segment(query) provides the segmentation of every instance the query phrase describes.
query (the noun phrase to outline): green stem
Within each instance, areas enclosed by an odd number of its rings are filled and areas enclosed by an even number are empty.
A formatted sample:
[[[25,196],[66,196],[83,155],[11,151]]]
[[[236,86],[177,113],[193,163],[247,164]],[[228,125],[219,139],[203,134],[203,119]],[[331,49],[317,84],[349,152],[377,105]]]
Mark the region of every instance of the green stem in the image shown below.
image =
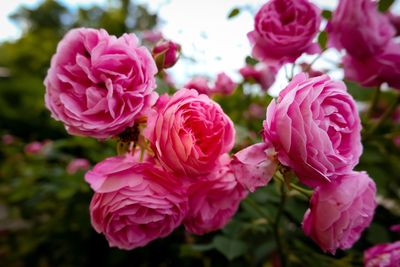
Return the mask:
[[[244,202],[248,204],[250,206],[256,211],[260,214],[260,216],[266,220],[268,224],[271,221],[268,214],[262,209],[261,209],[255,201],[249,197],[248,197],[244,199]]]
[[[301,193],[308,198],[310,198],[312,196],[313,192],[312,190],[308,190],[297,185],[293,183],[291,183],[290,182],[289,187],[292,188],[297,191]],[[281,174],[278,171],[274,176],[275,178],[283,183],[285,183],[285,181]]]
[[[373,96],[372,101],[367,114],[368,118],[371,118],[376,107],[379,100],[379,98],[381,94],[381,86],[378,86],[374,92]]]
[[[396,98],[389,107],[384,113],[373,126],[369,129],[368,134],[369,135],[373,134],[381,125],[394,111],[399,103],[400,103],[400,94],[398,94]]]
[[[283,241],[281,238],[280,230],[279,227],[282,215],[284,211],[284,207],[286,202],[286,195],[285,184],[283,181],[281,184],[281,198],[277,213],[274,222],[274,233],[278,251],[279,256],[281,264],[282,267],[286,267],[287,265],[286,257],[284,249]]]
[[[328,49],[326,48],[324,48],[321,52],[321,53],[316,56],[310,63],[304,71],[304,72],[308,72],[307,73],[311,70],[312,66],[317,60],[321,58],[322,54]]]

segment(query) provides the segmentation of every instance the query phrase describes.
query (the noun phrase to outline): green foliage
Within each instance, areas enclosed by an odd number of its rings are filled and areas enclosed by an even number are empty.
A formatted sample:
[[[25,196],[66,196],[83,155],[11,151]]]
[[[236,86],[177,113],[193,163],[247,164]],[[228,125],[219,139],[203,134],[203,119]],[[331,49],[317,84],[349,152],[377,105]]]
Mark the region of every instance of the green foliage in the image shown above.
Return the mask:
[[[248,55],[245,59],[246,64],[253,66],[255,66],[258,62],[259,61],[249,56]]]
[[[378,7],[379,11],[384,12],[386,12],[391,6],[394,2],[396,0],[379,0]]]
[[[328,10],[323,10],[321,14],[323,18],[327,19],[327,20],[331,19],[332,15],[332,11]]]
[[[325,31],[323,31],[319,33],[318,38],[318,43],[321,49],[323,50],[327,48],[328,36],[327,32]]]
[[[240,14],[240,9],[236,8],[232,9],[228,15],[228,19],[233,18]]]

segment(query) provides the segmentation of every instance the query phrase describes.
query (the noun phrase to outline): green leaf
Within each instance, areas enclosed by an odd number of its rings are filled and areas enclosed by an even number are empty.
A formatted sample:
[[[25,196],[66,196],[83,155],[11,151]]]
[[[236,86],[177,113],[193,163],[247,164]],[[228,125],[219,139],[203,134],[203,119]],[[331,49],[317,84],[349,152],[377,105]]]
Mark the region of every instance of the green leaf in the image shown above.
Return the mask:
[[[235,8],[233,9],[232,9],[228,16],[228,19],[232,18],[236,16],[240,13],[240,9],[236,8]]]
[[[394,2],[394,0],[380,0],[378,6],[379,11],[382,12],[386,12]]]
[[[322,49],[326,49],[328,39],[328,35],[326,31],[322,31],[318,36],[318,42],[321,48]]]
[[[322,14],[322,17],[328,20],[332,18],[332,11],[328,10],[323,10],[321,16]]]
[[[248,248],[247,244],[239,240],[230,239],[226,237],[222,236],[216,236],[213,241],[213,243],[216,249],[224,255],[227,259],[232,260],[246,253],[248,249]]]
[[[258,62],[259,61],[249,56],[247,56],[245,60],[246,64],[253,66],[257,64]]]
[[[384,243],[390,241],[390,238],[387,231],[385,227],[381,225],[376,223],[372,223],[369,227],[367,231],[366,236],[367,240],[373,244],[382,243]]]

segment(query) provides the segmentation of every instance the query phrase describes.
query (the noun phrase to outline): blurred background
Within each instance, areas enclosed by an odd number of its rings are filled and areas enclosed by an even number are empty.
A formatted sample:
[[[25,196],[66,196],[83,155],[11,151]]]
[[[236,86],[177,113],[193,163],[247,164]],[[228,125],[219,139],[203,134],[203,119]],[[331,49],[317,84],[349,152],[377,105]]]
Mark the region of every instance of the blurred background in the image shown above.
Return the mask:
[[[218,72],[224,71],[240,84],[233,95],[215,98],[235,123],[238,136],[236,150],[259,141],[265,109],[269,102],[287,83],[283,69],[279,72],[269,94],[262,94],[254,85],[241,83],[238,69],[249,63],[250,47],[246,35],[252,28],[254,14],[265,1],[259,0],[209,1],[161,0],[148,1],[142,0],[59,0],[19,0],[2,2],[0,15],[0,266],[235,266],[279,266],[271,230],[258,211],[247,202],[242,204],[237,215],[223,230],[199,237],[187,234],[181,227],[165,239],[153,241],[149,246],[131,251],[123,251],[109,247],[104,237],[96,233],[91,227],[88,208],[92,192],[83,179],[84,172],[98,161],[115,154],[115,140],[99,141],[88,138],[68,136],[61,123],[53,120],[44,105],[44,90],[43,81],[58,42],[69,29],[76,27],[104,28],[111,34],[119,36],[126,32],[134,32],[140,37],[148,30],[161,31],[164,36],[182,45],[183,56],[169,72],[172,82],[158,81],[158,92],[171,92],[195,76],[205,76],[213,80]],[[392,121],[385,124],[366,142],[363,157],[358,169],[367,170],[378,184],[380,205],[374,222],[353,249],[333,256],[323,254],[317,246],[301,232],[300,225],[304,212],[308,206],[307,198],[290,198],[285,213],[284,233],[292,266],[362,266],[362,250],[373,244],[398,240],[399,235],[388,230],[389,226],[400,222],[400,177],[399,135],[400,110]],[[278,208],[279,197],[274,186],[268,186],[249,196],[266,214],[274,214]],[[350,91],[360,104],[371,100],[373,92],[347,82]],[[340,54],[336,51],[329,51],[315,67],[321,69],[340,63]],[[393,96],[390,90],[385,90],[378,106],[383,110],[388,106]],[[333,10],[338,1],[315,1],[322,9]],[[334,67],[330,74],[337,79],[344,77],[340,70]],[[391,10],[399,10],[398,0]],[[300,61],[313,59],[305,56]]]

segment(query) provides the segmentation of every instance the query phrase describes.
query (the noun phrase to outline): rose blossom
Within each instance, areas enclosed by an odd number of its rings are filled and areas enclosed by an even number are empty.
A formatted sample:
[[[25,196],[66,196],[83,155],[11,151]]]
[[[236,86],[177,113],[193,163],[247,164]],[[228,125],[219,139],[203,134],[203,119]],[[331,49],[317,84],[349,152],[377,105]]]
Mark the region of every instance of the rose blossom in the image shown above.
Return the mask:
[[[307,0],[294,0],[290,1],[284,0],[271,0],[262,6],[255,16],[255,23],[254,30],[247,34],[253,48],[252,55],[256,58],[262,61],[286,63],[287,62],[293,62],[303,53],[315,53],[319,51],[317,44],[312,42],[319,29],[321,18],[320,14],[321,12],[319,8]]]
[[[327,29],[330,44],[338,49],[346,49],[347,53],[352,56],[358,58],[365,58],[376,54],[382,51],[394,35],[395,31],[388,18],[377,10],[376,3],[370,0],[340,0],[337,8],[334,12],[331,19],[328,24]]]
[[[97,232],[105,235],[111,247],[117,247],[121,249],[131,249],[144,246],[155,239],[167,236],[180,225],[187,211],[187,197],[181,186],[176,182],[175,178],[151,162],[138,162],[136,158],[128,155],[124,157],[120,156],[109,158],[99,163],[85,175],[85,179],[91,186],[95,193],[90,204],[90,212],[92,225]]]
[[[215,83],[214,87],[210,90],[214,93],[218,93],[227,95],[232,94],[237,85],[226,73],[222,72],[220,73],[218,73]]]
[[[29,144],[25,145],[24,150],[26,154],[37,154],[43,150],[44,144],[38,141],[33,141],[35,142],[27,143]]]
[[[331,80],[326,74],[313,78],[307,78],[307,74],[301,73],[295,77],[279,95],[277,101],[272,101],[268,107],[264,127],[263,136],[266,143],[271,142],[277,151],[278,160],[284,165],[291,167],[302,182],[312,187],[316,186],[334,179],[335,175],[351,171],[358,161],[362,151],[361,136],[360,137],[361,125],[355,102],[347,91],[343,82]]]
[[[181,89],[176,92],[173,96],[169,98],[165,95],[158,101],[153,112],[149,114],[147,127],[144,134],[149,140],[152,148],[156,156],[164,167],[179,174],[194,175],[204,174],[210,171],[216,167],[218,158],[223,154],[231,150],[233,146],[235,137],[235,132],[232,121],[223,111],[219,105],[204,94],[199,94],[195,90]]]
[[[396,232],[400,232],[400,224],[397,224],[393,225],[389,228],[390,230],[391,231]]]
[[[372,179],[364,172],[353,172],[339,177],[333,182],[316,188],[310,202],[310,207],[305,214],[303,220],[303,231],[315,241],[320,246],[322,250],[335,254],[337,249],[348,249],[359,239],[364,229],[368,227],[372,220],[376,206],[376,201],[375,197],[376,191],[376,186]]]
[[[271,179],[275,172],[277,167],[277,162],[275,158],[275,151],[271,146],[264,143],[257,143],[242,150],[234,154],[231,164],[231,167],[239,183],[240,183],[251,192],[254,192],[256,188],[266,185]]]
[[[245,81],[258,83],[263,91],[267,91],[275,81],[275,78],[279,68],[280,67],[268,65],[264,63],[259,63],[255,66],[247,65],[241,68],[239,71]]]
[[[398,267],[400,263],[400,241],[395,241],[397,242],[391,243],[379,244],[368,249],[364,253],[364,267]]]
[[[386,47],[384,51],[377,55],[360,59],[347,55],[343,59],[343,66],[346,79],[352,80],[357,82],[364,86],[370,86],[368,87],[378,86],[385,82],[390,86],[397,89],[400,89],[400,44],[392,42],[390,42]]]
[[[246,191],[236,179],[229,165],[229,155],[223,159],[219,168],[206,176],[201,178],[190,186],[188,190],[189,204],[188,214],[184,220],[185,229],[189,232],[200,235],[223,228],[236,212],[242,199],[246,197]]]
[[[16,138],[12,135],[8,134],[4,134],[2,137],[2,141],[4,143],[2,144],[9,145],[13,143],[14,143]]]
[[[191,89],[195,89],[199,94],[203,94],[210,95],[211,93],[211,89],[209,85],[208,86],[208,81],[206,78],[202,77],[197,77],[193,78],[183,86],[184,88]]]
[[[152,53],[153,56],[157,64],[158,69],[164,69],[172,67],[178,61],[180,54],[181,46],[178,44],[171,41],[164,41],[159,43],[153,48]]]
[[[162,32],[155,30],[147,30],[142,32],[142,39],[150,43],[156,43],[164,38]]]
[[[51,61],[51,65],[45,80],[46,91],[45,96],[46,105],[55,119],[62,121],[70,134],[91,136],[102,139],[117,135],[127,127],[133,126],[135,119],[144,114],[155,100],[156,95],[153,91],[156,85],[154,75],[158,71],[149,51],[144,47],[139,46],[137,38],[134,34],[125,34],[119,38],[110,35],[103,29],[99,30],[84,28],[70,30],[59,43],[56,52]]]
[[[400,35],[400,16],[396,14],[391,13],[393,12],[390,12],[386,13],[386,14],[390,22],[395,29],[396,31],[396,36]]]
[[[87,159],[81,158],[75,158],[77,159],[73,159],[68,165],[66,169],[67,173],[71,174],[75,174],[78,170],[86,170],[90,167],[90,163]]]

